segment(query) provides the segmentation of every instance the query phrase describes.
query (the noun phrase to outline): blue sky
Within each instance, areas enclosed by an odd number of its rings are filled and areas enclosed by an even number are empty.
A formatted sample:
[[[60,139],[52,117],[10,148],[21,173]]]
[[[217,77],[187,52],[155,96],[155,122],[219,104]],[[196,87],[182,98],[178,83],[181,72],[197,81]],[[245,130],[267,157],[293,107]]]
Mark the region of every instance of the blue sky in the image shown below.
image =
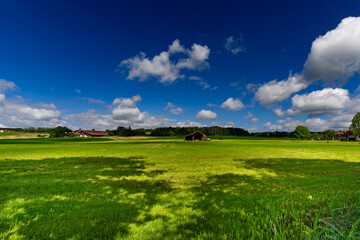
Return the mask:
[[[72,128],[112,129],[121,126],[143,127],[220,125],[242,127],[250,131],[291,131],[298,125],[306,125],[312,130],[347,129],[353,115],[360,110],[359,82],[360,62],[360,1],[350,0],[342,3],[338,1],[211,1],[151,1],[4,1],[0,3],[0,126],[5,127],[53,126],[66,125]]]

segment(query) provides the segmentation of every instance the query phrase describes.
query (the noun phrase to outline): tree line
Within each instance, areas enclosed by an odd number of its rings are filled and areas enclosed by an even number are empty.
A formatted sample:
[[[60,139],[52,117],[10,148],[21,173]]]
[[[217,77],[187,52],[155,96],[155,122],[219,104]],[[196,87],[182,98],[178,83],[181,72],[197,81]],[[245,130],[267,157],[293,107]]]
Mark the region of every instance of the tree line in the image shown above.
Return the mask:
[[[145,135],[156,136],[182,136],[190,134],[196,131],[199,131],[209,136],[249,136],[249,132],[242,128],[238,128],[228,127],[226,128],[217,126],[205,127],[163,127],[152,129],[142,129],[144,128],[136,129],[131,129],[131,127],[126,128],[121,126],[120,125],[117,129],[113,130],[106,130],[110,136],[141,136]]]

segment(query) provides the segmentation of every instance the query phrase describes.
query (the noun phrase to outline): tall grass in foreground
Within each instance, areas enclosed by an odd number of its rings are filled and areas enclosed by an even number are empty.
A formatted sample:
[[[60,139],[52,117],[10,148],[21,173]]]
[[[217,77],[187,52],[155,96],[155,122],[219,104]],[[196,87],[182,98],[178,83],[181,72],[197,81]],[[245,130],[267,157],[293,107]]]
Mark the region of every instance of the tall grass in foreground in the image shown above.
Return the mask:
[[[355,203],[350,206],[337,208],[338,203],[337,198],[333,199],[331,206],[336,207],[331,210],[330,216],[321,218],[319,213],[316,217],[311,228],[305,225],[301,225],[302,232],[305,232],[305,239],[318,239],[322,238],[333,239],[360,239],[360,209],[359,194]]]

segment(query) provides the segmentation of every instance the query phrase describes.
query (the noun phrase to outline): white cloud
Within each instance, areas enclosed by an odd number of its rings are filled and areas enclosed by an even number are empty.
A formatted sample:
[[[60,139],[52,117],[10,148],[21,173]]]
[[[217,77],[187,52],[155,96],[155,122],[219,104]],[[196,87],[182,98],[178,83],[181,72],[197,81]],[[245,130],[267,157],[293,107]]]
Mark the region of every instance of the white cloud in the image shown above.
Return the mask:
[[[187,51],[186,50],[181,44],[180,46],[180,42],[177,38],[176,40],[174,40],[172,44],[169,47],[168,53],[171,54],[179,53],[183,53]]]
[[[57,109],[55,105],[56,104],[50,103],[49,104],[43,103],[40,103],[36,104],[32,104],[32,107],[39,108],[50,109],[55,110]]]
[[[231,111],[237,111],[243,108],[244,106],[242,102],[240,101],[242,100],[232,98],[232,97],[228,98],[221,106],[221,107]]]
[[[75,92],[79,94],[81,94],[81,90],[77,89],[75,89]]]
[[[201,121],[210,121],[214,120],[217,116],[217,114],[216,113],[209,110],[201,110],[201,111],[197,113],[196,118]]]
[[[258,128],[256,127],[252,127],[248,128],[249,133],[250,132],[254,132],[258,131]]]
[[[290,76],[285,80],[277,82],[276,80],[272,81],[261,86],[255,94],[255,100],[257,100],[263,105],[268,105],[285,100],[294,93],[306,88],[311,83],[317,80],[322,80],[326,83],[330,83],[336,81],[340,83],[344,83],[353,75],[360,72],[360,40],[360,17],[349,17],[342,20],[336,29],[329,31],[323,36],[318,37],[312,44],[312,48],[306,61],[302,73]]]
[[[210,85],[201,78],[196,76],[190,76],[189,79],[192,80],[196,81],[197,84],[203,87],[201,88],[203,89],[209,89],[210,87]],[[214,90],[218,88],[216,87],[215,87],[210,90]]]
[[[16,86],[14,82],[8,81],[4,79],[0,79],[0,93],[3,92],[5,92],[9,90],[12,91],[16,89]]]
[[[44,104],[42,103],[30,105],[15,103],[10,100],[7,100],[5,94],[0,94],[0,122],[5,125],[9,127],[54,127],[60,125],[67,125],[62,119],[61,112],[57,110],[55,104]]]
[[[219,105],[215,104],[207,103],[207,106],[212,107],[217,107]]]
[[[4,105],[5,99],[5,94],[1,94],[0,92],[0,107]]]
[[[169,102],[168,102],[166,107],[163,109],[166,110],[170,109],[175,108],[175,105],[173,103]]]
[[[184,112],[182,108],[180,107],[176,108],[169,109],[171,110],[169,112],[174,115],[179,115],[183,113]]]
[[[225,127],[234,127],[235,125],[235,123],[231,121],[230,121],[226,123]]]
[[[243,44],[243,36],[241,35],[237,38],[236,38],[233,36],[229,36],[225,41],[224,47],[227,51],[232,53],[232,54],[236,55],[242,52],[245,52],[246,50],[245,46]]]
[[[190,80],[194,80],[198,81],[202,80],[202,78],[197,76],[190,76],[189,78]]]
[[[292,116],[307,113],[311,116],[317,116],[321,115],[325,113],[332,113],[344,110],[351,103],[348,90],[339,88],[331,89],[333,88],[327,88],[318,91],[314,91],[308,94],[300,95],[295,95],[292,99],[292,107],[287,111],[287,115]]]
[[[188,58],[179,59],[176,65],[177,68],[180,69],[201,70],[208,67],[209,65],[207,61],[210,53],[210,49],[206,46],[202,46],[194,43],[191,49],[191,51],[189,50],[187,51],[188,57]]]
[[[264,126],[271,130],[294,131],[297,126],[302,125],[308,127],[310,131],[323,131],[329,129],[333,129],[337,131],[340,130],[345,130],[349,128],[352,118],[355,115],[352,113],[340,113],[342,114],[332,116],[325,119],[317,117],[308,119],[304,122],[299,120],[293,119],[290,117],[276,121],[277,124],[273,124],[269,122]]]
[[[87,100],[89,100],[87,101],[91,104],[100,104],[105,105],[105,102],[99,99],[89,98],[83,98]]]
[[[259,87],[255,94],[255,100],[259,101],[263,105],[270,105],[284,100],[294,93],[306,88],[308,85],[303,79],[302,75],[297,74],[293,75],[290,74],[287,80],[280,81],[274,80],[263,85]]]
[[[169,108],[169,113],[175,115],[179,115],[183,113],[184,112],[182,108],[181,107],[177,107],[176,109],[176,105],[172,104],[174,103],[168,102],[166,108],[165,106],[164,110],[168,110]]]
[[[123,107],[119,106],[119,107],[114,108],[112,112],[113,113],[112,117],[116,120],[126,120],[126,121],[138,123],[139,122],[143,122],[149,117],[147,113],[145,112],[140,112],[140,110],[136,107]]]
[[[274,109],[273,112],[274,112],[276,116],[281,117],[283,117],[285,115],[285,111],[281,111],[283,110],[280,108],[276,108],[278,109]]]
[[[247,119],[255,117],[254,116],[252,113],[248,112],[248,114],[243,118]]]
[[[252,123],[256,123],[260,120],[257,118],[252,118],[251,121]]]
[[[121,97],[119,98],[115,98],[112,104],[117,107],[117,106],[124,107],[132,108],[136,107],[138,101],[139,103],[142,99],[140,95],[137,95],[130,98],[125,98]]]
[[[256,93],[259,87],[259,85],[251,83],[250,83],[246,85],[246,88],[249,93]]]
[[[339,80],[345,83],[349,77],[353,76],[355,72],[360,72],[360,17],[349,17],[344,19],[343,19],[337,28],[328,32],[323,36],[318,37],[312,44],[311,51],[305,64],[303,73],[308,82],[320,79],[327,81]]]
[[[271,122],[268,122],[266,123],[262,126],[265,126],[263,127],[269,130],[282,130],[283,128],[281,125],[271,124]]]
[[[206,126],[200,123],[188,120],[185,121],[181,122],[178,122],[173,125],[170,126],[177,127],[201,127]]]
[[[202,46],[194,43],[191,49],[186,49],[182,46],[180,44],[179,40],[175,40],[169,47],[168,51],[164,51],[150,59],[146,57],[145,53],[141,53],[135,57],[124,60],[120,63],[119,67],[126,67],[129,71],[127,78],[131,80],[137,78],[141,81],[145,81],[151,77],[157,78],[159,82],[166,84],[171,84],[176,80],[185,76],[179,72],[184,69],[201,71],[205,68],[209,67],[208,61],[210,50],[207,46]],[[183,57],[175,59],[170,58],[177,53],[181,53]]]

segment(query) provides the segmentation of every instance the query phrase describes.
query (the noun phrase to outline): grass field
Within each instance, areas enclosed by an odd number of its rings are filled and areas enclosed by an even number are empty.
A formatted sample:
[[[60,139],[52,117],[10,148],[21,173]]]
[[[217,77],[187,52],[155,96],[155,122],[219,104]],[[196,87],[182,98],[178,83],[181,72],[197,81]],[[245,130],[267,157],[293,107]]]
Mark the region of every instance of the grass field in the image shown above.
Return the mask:
[[[43,133],[25,132],[0,132],[0,139],[20,139],[37,138],[42,138],[49,137],[49,134],[47,133]]]
[[[207,142],[184,142],[182,138],[124,139],[98,139],[60,138],[56,139],[28,139],[0,140],[0,239],[7,239],[290,239],[314,239],[329,236],[339,239],[359,239],[359,224],[360,144],[355,142],[278,140],[243,138],[232,138]]]

